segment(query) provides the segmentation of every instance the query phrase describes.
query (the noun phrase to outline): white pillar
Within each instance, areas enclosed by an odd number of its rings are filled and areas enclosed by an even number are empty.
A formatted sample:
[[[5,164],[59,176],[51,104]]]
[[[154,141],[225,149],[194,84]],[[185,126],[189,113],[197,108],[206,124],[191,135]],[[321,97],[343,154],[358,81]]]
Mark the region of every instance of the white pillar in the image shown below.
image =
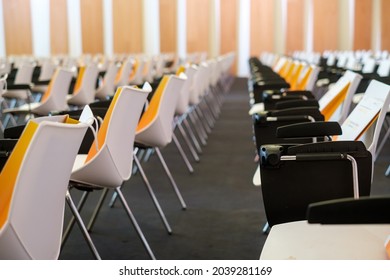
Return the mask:
[[[113,15],[112,4],[112,0],[103,0],[103,30],[104,50],[104,54],[109,57],[113,57]]]
[[[68,43],[69,55],[76,57],[80,56],[83,53],[82,48],[82,40],[81,21],[80,0],[67,0],[67,8],[68,30]]]
[[[3,9],[3,5],[1,0],[0,3],[0,57],[5,57],[6,55],[5,39],[4,24]]]
[[[313,4],[312,0],[305,0],[304,5],[304,50],[307,52],[312,52],[313,50],[313,22],[314,24],[313,17]]]
[[[143,0],[143,52],[148,55],[156,55],[160,53],[160,35],[159,12],[159,0]]]
[[[50,4],[49,0],[30,0],[31,8],[31,25],[32,37],[33,55],[39,57],[49,57],[50,55],[50,8]]]
[[[353,49],[354,31],[354,0],[339,0],[339,29],[338,40],[339,38],[338,49],[340,50],[344,50],[348,51]]]
[[[377,51],[381,50],[381,0],[373,0],[372,15],[372,30],[371,47],[374,52]]]
[[[248,61],[250,54],[250,17],[247,15],[250,15],[250,0],[237,0],[238,6],[237,37],[237,53],[238,51],[237,58],[237,76],[249,76],[249,71]]]
[[[186,0],[177,0],[177,53],[180,58],[184,58],[187,56],[186,39],[187,41],[186,25],[187,27],[186,10]]]
[[[209,57],[212,58],[216,57],[221,54],[220,53],[220,38],[221,40],[220,31],[220,0],[211,0],[210,3],[210,22],[209,43]]]
[[[280,54],[285,54],[286,44],[286,10],[287,4],[286,0],[275,0],[274,17],[274,49],[275,53]]]

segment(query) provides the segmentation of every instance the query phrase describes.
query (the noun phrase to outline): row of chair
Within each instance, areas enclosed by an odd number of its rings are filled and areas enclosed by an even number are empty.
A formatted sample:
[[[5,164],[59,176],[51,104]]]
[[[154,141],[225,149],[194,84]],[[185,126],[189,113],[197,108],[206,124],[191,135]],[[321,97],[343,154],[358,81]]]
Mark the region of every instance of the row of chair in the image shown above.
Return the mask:
[[[93,190],[102,190],[101,198],[91,219],[93,225],[109,190],[113,190],[116,194],[111,200],[120,200],[150,258],[155,259],[155,255],[131,210],[121,190],[123,183],[129,179],[134,171],[133,160],[142,177],[168,233],[173,232],[140,163],[148,153],[140,154],[141,150],[150,151],[158,156],[183,209],[187,207],[178,187],[160,151],[174,139],[174,129],[184,123],[187,130],[182,127],[181,132],[190,134],[187,144],[193,148],[194,155],[198,155],[195,143],[200,147],[206,143],[207,137],[219,113],[223,98],[232,81],[230,70],[235,55],[231,53],[214,59],[206,60],[197,65],[187,65],[175,73],[164,75],[154,91],[147,81],[142,87],[125,85],[119,86],[110,99],[98,102],[94,101],[70,110],[58,112],[49,111],[50,116],[36,116],[27,122],[6,128],[4,132],[4,143],[10,141],[17,145],[12,149],[8,145],[2,146],[7,157],[4,168],[0,174],[8,184],[0,189],[2,223],[0,227],[0,256],[4,259],[58,259],[61,243],[65,246],[66,239],[75,222],[78,224],[94,257],[100,259],[100,254],[90,234],[91,226],[86,226],[80,214],[88,194]],[[49,83],[48,90],[59,90],[64,92],[63,87],[55,81],[61,73],[69,81],[70,71],[59,69]],[[63,230],[65,200],[69,206],[74,218]],[[83,190],[83,196],[76,205],[73,192]],[[87,75],[87,69],[79,71],[79,75]],[[75,89],[80,89],[81,85],[76,82]]]
[[[296,238],[297,234],[305,232],[307,228],[305,220],[314,221],[307,213],[307,209],[313,207],[312,213],[317,213],[312,203],[335,199],[348,199],[339,203],[353,204],[372,209],[376,204],[359,199],[369,196],[372,179],[373,163],[377,155],[377,145],[390,101],[390,86],[382,82],[371,80],[359,103],[350,110],[353,97],[362,78],[361,74],[350,71],[344,71],[341,77],[317,100],[310,102],[313,97],[307,92],[295,92],[290,90],[292,71],[280,71],[284,67],[288,67],[288,59],[283,59],[280,68],[271,69],[273,78],[262,74],[270,72],[270,67],[264,66],[258,58],[251,58],[249,63],[251,68],[252,100],[255,95],[261,95],[261,103],[251,102],[252,107],[250,111],[254,121],[254,135],[259,161],[259,167],[254,178],[254,183],[261,186],[268,224],[271,228],[261,258],[289,258],[287,256],[309,258],[316,254],[314,250],[307,254],[299,254],[298,249],[306,250],[305,242],[306,238]],[[388,215],[379,211],[389,207],[389,199],[383,199],[384,203],[374,209],[377,216],[374,220],[389,223]],[[317,219],[315,223],[332,220],[330,212]],[[293,245],[285,251],[275,244],[275,240],[288,247],[290,241]],[[283,240],[283,235],[291,235],[295,237]],[[295,239],[302,240],[297,247]],[[367,222],[367,218],[362,218],[360,222]],[[382,247],[382,259],[386,249]],[[386,237],[382,228],[382,239]],[[285,82],[289,79],[290,83]]]

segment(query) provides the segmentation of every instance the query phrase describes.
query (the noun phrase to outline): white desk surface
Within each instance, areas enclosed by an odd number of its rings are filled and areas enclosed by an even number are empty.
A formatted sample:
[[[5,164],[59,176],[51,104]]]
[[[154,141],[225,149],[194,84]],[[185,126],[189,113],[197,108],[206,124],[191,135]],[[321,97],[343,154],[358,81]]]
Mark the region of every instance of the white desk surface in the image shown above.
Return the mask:
[[[265,260],[285,260],[289,259],[306,260],[384,260],[388,259],[385,249],[385,242],[390,233],[390,225],[330,225],[308,224],[307,221],[294,222],[276,225],[272,227],[263,248],[260,259]]]

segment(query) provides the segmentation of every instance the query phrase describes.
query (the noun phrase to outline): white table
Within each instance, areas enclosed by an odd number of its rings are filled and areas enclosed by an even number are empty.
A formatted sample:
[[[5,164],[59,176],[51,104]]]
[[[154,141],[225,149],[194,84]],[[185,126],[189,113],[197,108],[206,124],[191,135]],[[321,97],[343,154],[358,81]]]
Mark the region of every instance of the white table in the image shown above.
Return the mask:
[[[385,242],[390,233],[390,225],[331,225],[309,224],[305,221],[298,221],[273,226],[268,236],[263,248],[260,259],[265,260],[285,260],[289,259],[312,260],[386,260],[387,256],[385,248]]]

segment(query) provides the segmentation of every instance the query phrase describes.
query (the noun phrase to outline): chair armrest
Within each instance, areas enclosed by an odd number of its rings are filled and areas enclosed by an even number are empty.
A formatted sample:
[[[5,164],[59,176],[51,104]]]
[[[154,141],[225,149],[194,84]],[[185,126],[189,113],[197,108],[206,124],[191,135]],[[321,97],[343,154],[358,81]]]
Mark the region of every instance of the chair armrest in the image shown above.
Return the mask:
[[[8,84],[7,86],[7,90],[30,90],[32,85],[30,84]]]
[[[341,127],[338,122],[312,122],[310,123],[300,123],[294,124],[278,127],[276,133],[278,138],[302,138],[323,137],[328,136],[341,135],[342,133]]]
[[[309,223],[334,224],[375,224],[390,223],[390,196],[385,196],[381,197],[363,197],[358,199],[348,198],[331,200],[309,204],[307,214],[307,219]]]
[[[50,82],[50,80],[41,80],[43,81],[36,80],[38,81],[34,81],[34,85],[48,85]]]
[[[297,107],[314,107],[319,108],[319,104],[317,100],[313,99],[306,100],[300,99],[286,100],[288,99],[281,99],[283,100],[279,101],[275,104],[275,109],[280,110],[278,109],[283,109]]]

